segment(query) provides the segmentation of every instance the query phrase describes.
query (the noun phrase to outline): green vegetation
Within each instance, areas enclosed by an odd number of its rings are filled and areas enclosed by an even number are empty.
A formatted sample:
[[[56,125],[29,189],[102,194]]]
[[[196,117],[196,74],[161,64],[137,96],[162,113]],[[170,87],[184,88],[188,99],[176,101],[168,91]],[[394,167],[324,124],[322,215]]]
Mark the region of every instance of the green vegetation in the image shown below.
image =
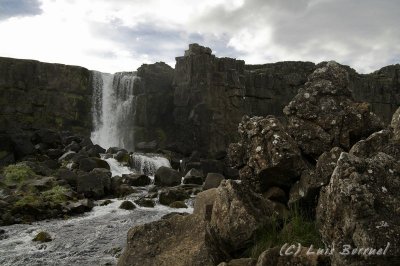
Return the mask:
[[[275,217],[268,223],[258,230],[255,237],[253,246],[246,251],[246,255],[257,259],[261,253],[267,249],[277,246],[281,246],[286,243],[293,244],[301,243],[304,246],[308,246],[312,244],[315,246],[323,246],[322,240],[316,227],[315,221],[313,221],[307,217],[297,206],[290,210],[289,218],[281,222]]]
[[[5,183],[8,184],[20,184],[29,179],[35,176],[35,174],[31,168],[25,164],[23,163],[20,163],[16,164],[10,165],[4,168],[3,173],[3,174],[5,178]]]
[[[166,133],[161,129],[159,128],[155,130],[155,133],[157,142],[163,144],[165,142],[167,138]]]
[[[68,191],[68,189],[62,186],[56,185],[58,186],[55,186],[51,189],[43,192],[42,195],[45,201],[48,201],[54,203],[62,203],[66,201],[67,199],[66,195],[65,195]]]
[[[16,202],[15,202],[14,206],[18,208],[21,207],[25,207],[23,206],[29,205],[36,208],[41,206],[43,203],[43,201],[41,197],[35,194],[26,194]]]
[[[48,242],[52,241],[52,239],[49,233],[42,231],[41,232],[40,231],[32,241],[43,242]]]

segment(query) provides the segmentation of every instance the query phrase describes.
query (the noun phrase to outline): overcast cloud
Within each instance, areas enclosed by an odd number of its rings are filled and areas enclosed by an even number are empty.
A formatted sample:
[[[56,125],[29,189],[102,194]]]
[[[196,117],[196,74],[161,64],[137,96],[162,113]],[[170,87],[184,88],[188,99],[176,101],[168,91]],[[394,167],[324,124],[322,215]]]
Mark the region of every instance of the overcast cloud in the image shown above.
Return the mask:
[[[176,56],[182,56],[189,43],[195,42],[210,47],[217,56],[228,56],[245,60],[249,64],[264,63],[288,60],[300,60],[318,62],[326,60],[334,60],[351,66],[360,72],[369,72],[390,64],[400,63],[400,17],[397,12],[400,8],[400,1],[394,0],[207,0],[200,1],[188,0],[116,0],[112,1],[102,0],[0,0],[0,56],[35,59],[43,61],[79,65],[92,69],[108,72],[137,69],[142,63],[164,61],[174,67]]]

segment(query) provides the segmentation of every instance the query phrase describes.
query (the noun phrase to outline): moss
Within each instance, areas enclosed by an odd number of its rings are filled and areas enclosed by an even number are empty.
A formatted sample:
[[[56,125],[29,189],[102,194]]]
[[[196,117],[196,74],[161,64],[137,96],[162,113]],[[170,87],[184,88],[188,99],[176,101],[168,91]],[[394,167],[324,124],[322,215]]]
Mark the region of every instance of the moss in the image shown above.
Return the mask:
[[[18,208],[23,207],[27,205],[34,207],[39,207],[43,204],[43,200],[42,199],[39,195],[35,194],[26,194],[16,202],[15,202],[14,206]]]
[[[298,207],[295,207],[290,210],[290,214],[289,218],[283,221],[278,221],[278,219],[274,218],[268,223],[267,223],[258,230],[255,235],[254,244],[249,249],[245,251],[245,255],[255,258],[258,258],[261,253],[267,249],[272,247],[281,246],[286,243],[300,243],[304,246],[314,245],[315,246],[323,246],[323,244],[315,222],[306,216]]]
[[[38,233],[32,241],[43,242],[48,242],[52,241],[52,239],[49,233],[42,231]]]
[[[159,128],[155,130],[155,133],[157,142],[162,144],[166,141],[167,137],[165,132],[161,129],[160,130]]]
[[[56,186],[49,190],[42,192],[43,199],[50,202],[58,204],[61,203],[65,202],[67,199],[66,195],[65,195],[68,191],[68,189],[62,186],[56,185],[58,186]]]
[[[4,179],[6,184],[21,184],[25,181],[35,176],[35,174],[31,168],[25,164],[23,163],[17,163],[19,164],[10,165],[4,168],[3,171]]]

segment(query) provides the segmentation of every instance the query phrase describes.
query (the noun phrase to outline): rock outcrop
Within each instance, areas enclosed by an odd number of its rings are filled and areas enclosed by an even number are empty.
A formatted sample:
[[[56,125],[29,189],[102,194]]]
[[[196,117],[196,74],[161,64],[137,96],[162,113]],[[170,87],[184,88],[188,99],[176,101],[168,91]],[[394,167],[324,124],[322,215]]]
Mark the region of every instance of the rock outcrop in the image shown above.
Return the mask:
[[[289,121],[289,132],[297,142],[303,153],[315,159],[325,151],[337,146],[349,151],[353,144],[362,138],[368,136],[373,132],[382,129],[384,125],[378,117],[370,111],[372,110],[367,103],[358,103],[354,102],[349,85],[349,76],[345,68],[332,61],[327,63],[319,65],[317,69],[308,77],[308,81],[291,102],[285,107],[284,112],[287,116]]]
[[[298,178],[307,166],[295,141],[286,131],[281,122],[276,118],[272,116],[262,117],[250,117],[244,116],[242,121],[239,125],[238,129],[240,142],[231,144],[228,151],[228,156],[231,165],[239,170],[240,179],[246,182],[258,191],[266,191],[269,187],[276,186],[290,187]]]

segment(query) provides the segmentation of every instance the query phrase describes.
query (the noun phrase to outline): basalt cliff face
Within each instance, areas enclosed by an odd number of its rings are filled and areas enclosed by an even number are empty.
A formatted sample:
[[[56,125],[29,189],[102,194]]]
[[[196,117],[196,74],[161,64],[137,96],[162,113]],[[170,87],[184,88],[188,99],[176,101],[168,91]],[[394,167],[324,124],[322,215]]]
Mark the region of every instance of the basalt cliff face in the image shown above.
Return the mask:
[[[138,68],[134,90],[135,98],[134,130],[135,144],[144,143],[143,147],[152,149],[167,148],[188,156],[194,150],[207,157],[223,158],[229,143],[238,141],[237,125],[244,115],[255,116],[273,115],[283,117],[282,110],[306,83],[309,76],[318,66],[310,62],[282,62],[259,65],[246,65],[244,61],[230,58],[219,58],[212,54],[212,49],[195,44],[191,44],[183,56],[176,58],[175,70],[164,63],[146,64]],[[38,61],[0,58],[0,128],[4,131],[16,128],[31,131],[41,128],[48,128],[58,130],[68,130],[88,136],[92,128],[91,102],[92,98],[92,75],[90,71],[81,67],[42,63]],[[359,74],[349,67],[344,67],[349,77],[349,87],[356,102],[369,102],[372,110],[387,124],[400,102],[400,65],[391,65],[370,74]]]
[[[227,58],[218,58],[213,55],[210,49],[192,43],[183,57],[176,57],[176,63],[174,84],[175,88],[174,99],[174,120],[180,134],[179,138],[187,150],[198,150],[205,154],[214,156],[224,151],[229,143],[237,138],[237,125],[245,113],[250,116],[257,115],[269,115],[282,116],[282,109],[297,93],[299,88],[307,82],[307,77],[318,67],[312,62],[281,62],[262,65],[246,65],[244,61]],[[370,103],[373,111],[387,123],[396,109],[400,102],[400,65],[389,66],[370,74],[359,74],[350,67],[346,67],[349,77],[349,86],[353,93],[356,101],[364,101]]]
[[[46,63],[30,60],[23,60],[7,58],[0,58],[0,130],[7,131],[13,131],[21,129],[25,131],[32,131],[42,128],[48,128],[60,130],[68,129],[85,135],[89,135],[91,130],[91,97],[92,93],[91,82],[91,71],[81,67]]]

